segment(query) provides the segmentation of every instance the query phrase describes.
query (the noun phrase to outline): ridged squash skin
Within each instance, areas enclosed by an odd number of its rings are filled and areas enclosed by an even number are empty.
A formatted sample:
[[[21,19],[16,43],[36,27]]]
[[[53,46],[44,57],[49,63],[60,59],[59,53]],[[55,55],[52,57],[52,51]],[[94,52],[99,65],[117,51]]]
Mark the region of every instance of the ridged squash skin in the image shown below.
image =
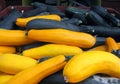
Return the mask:
[[[65,78],[66,82],[75,83],[79,82],[86,79],[91,76],[95,74],[100,73],[106,74],[114,77],[120,78],[120,59],[116,56],[108,52],[102,51],[86,51],[88,52],[84,52],[79,55],[77,55],[70,59],[70,61],[68,61],[68,62],[65,66],[63,72],[63,74]]]
[[[11,46],[0,46],[0,53],[16,53],[16,48]]]
[[[42,15],[34,16],[26,18],[17,18],[16,23],[16,25],[23,27],[25,27],[28,22],[34,19],[41,19],[39,18],[44,19],[49,19],[54,20],[61,21],[61,19],[59,15],[52,14],[50,15]]]
[[[30,39],[25,35],[25,31],[19,30],[0,30],[0,45],[3,46],[18,46],[31,43],[34,42],[34,41]]]
[[[87,33],[81,32],[77,32],[64,29],[50,29],[36,30],[32,29],[34,30],[30,30],[28,33],[28,37],[35,40],[39,41],[50,42],[60,44],[62,44],[76,46],[83,48],[88,48],[92,47],[95,43],[96,42],[96,38],[91,35]]]
[[[32,67],[24,70],[17,74],[5,84],[36,84],[44,78],[60,70],[65,66],[66,62],[65,61],[65,57],[62,55],[58,55],[60,56],[56,56],[52,58],[51,58],[40,63],[35,66]]]
[[[14,76],[15,75],[10,75],[5,73],[1,73],[3,74],[0,74],[0,84],[4,84]]]
[[[23,52],[23,56],[25,56],[30,57],[36,59],[41,59],[39,58],[50,56],[48,57],[53,56],[62,55],[69,56],[73,56],[79,54],[83,52],[81,48],[75,46],[71,46],[58,44],[48,44],[38,47],[30,49],[24,50]]]
[[[37,60],[27,57],[18,55],[16,54],[4,54],[0,56],[0,71],[11,74],[15,74],[23,70],[36,65],[37,64]]]

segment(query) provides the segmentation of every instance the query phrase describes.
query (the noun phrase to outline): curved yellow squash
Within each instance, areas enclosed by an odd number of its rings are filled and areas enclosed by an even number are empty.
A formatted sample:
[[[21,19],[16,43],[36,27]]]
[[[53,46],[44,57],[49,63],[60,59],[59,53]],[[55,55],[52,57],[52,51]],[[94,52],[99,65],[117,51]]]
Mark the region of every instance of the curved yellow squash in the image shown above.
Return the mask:
[[[63,73],[63,74],[65,78],[66,82],[75,83],[79,82],[86,79],[91,76],[97,73],[100,73],[107,74],[114,77],[120,78],[120,59],[116,56],[108,52],[102,51],[87,51],[89,52],[84,52],[79,55],[77,55],[70,59],[72,60],[68,61],[68,62],[64,68]]]
[[[99,45],[101,46],[97,46],[93,48],[89,49],[89,51],[101,50],[102,51],[108,51],[107,48],[108,50],[108,46],[106,45]],[[120,49],[120,43],[119,42],[117,43],[118,49]]]
[[[0,84],[4,84],[13,77],[13,75],[5,74],[7,73],[4,73],[0,74]]]
[[[34,16],[26,18],[17,18],[16,23],[16,25],[23,27],[25,27],[28,22],[34,19],[41,19],[39,18],[44,19],[49,19],[54,20],[61,21],[61,20],[60,16],[53,14],[49,15],[42,15]]]
[[[4,54],[0,56],[0,71],[11,74],[15,74],[23,70],[33,66],[37,64],[37,60],[27,57],[22,56],[15,54]]]
[[[48,44],[38,47],[30,49],[23,51],[23,56],[31,57],[32,58],[39,59],[43,57],[52,56],[63,55],[67,56],[71,56],[76,55],[82,53],[82,49],[78,47],[74,46],[63,45],[57,44]]]
[[[44,78],[60,70],[65,66],[66,62],[65,61],[65,57],[63,55],[59,55],[59,56],[54,57],[44,61],[38,64],[37,65],[30,68],[24,70],[17,74],[6,83],[7,84],[36,84]]]

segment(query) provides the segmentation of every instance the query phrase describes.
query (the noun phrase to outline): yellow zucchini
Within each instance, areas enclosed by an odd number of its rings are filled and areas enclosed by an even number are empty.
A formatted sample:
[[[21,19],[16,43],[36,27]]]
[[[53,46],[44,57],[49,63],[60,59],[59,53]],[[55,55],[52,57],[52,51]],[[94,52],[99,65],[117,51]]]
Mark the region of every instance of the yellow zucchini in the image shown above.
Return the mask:
[[[18,55],[16,54],[4,54],[0,56],[0,71],[11,74],[15,74],[23,70],[33,66],[37,64],[37,60],[27,57]]]
[[[34,16],[26,18],[17,18],[16,23],[16,25],[23,27],[25,27],[28,22],[34,19],[41,19],[39,18],[44,19],[49,19],[54,20],[61,21],[61,20],[60,16],[53,14],[49,15],[42,15]]]
[[[51,29],[37,30],[33,30],[33,29],[28,32],[28,37],[35,40],[40,41],[49,42],[61,44],[76,46],[83,48],[88,48],[92,47],[95,43],[96,42],[96,38],[91,35],[87,33],[81,32],[77,32],[64,29]]]
[[[107,51],[110,52],[115,51],[113,50],[118,50],[119,48],[116,41],[115,42],[114,38],[110,37],[107,37],[106,39]]]
[[[25,31],[19,30],[0,30],[0,45],[3,46],[18,46],[30,43],[34,42],[34,41],[30,39],[25,35]]]
[[[66,82],[75,83],[79,82],[86,79],[91,76],[98,73],[106,74],[114,77],[120,78],[120,59],[116,56],[110,53],[111,52],[99,51],[86,51],[88,52],[84,52],[79,55],[77,55],[70,59],[64,68],[63,73],[64,77],[66,81]]]
[[[65,66],[66,62],[65,61],[65,57],[63,55],[59,55],[59,56],[54,57],[40,63],[30,68],[24,70],[17,74],[6,83],[7,84],[36,84],[44,78],[60,70]]]
[[[11,46],[0,46],[0,53],[16,53],[16,48]]]
[[[23,56],[31,57],[32,58],[39,59],[43,57],[50,56],[55,56],[60,55],[71,56],[76,55],[82,53],[82,49],[78,47],[74,46],[63,45],[57,44],[48,44],[38,47],[30,49],[23,51]]]
[[[96,47],[95,47],[91,49],[88,50],[90,51],[100,50],[103,51],[108,51],[107,45],[101,45]],[[120,43],[119,42],[117,43],[118,49],[120,49]]]
[[[14,76],[12,75],[8,75],[10,74],[2,73],[4,74],[0,74],[0,84],[4,84]]]

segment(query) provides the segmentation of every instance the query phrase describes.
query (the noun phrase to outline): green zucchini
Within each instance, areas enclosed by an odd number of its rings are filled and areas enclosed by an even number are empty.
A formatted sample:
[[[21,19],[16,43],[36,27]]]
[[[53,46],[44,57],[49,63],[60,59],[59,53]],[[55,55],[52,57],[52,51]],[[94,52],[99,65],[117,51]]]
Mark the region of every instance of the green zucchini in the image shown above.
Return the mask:
[[[22,16],[22,12],[21,14],[17,9],[12,9],[8,15],[4,17],[2,21],[0,21],[0,28],[4,29],[8,29],[8,30],[16,28],[15,27],[15,23],[16,19]]]
[[[115,38],[120,36],[120,28],[118,27],[111,27],[97,26],[90,26],[82,25],[80,26],[79,27],[80,31],[85,32],[90,34],[99,36],[100,37],[111,37]]]
[[[61,28],[70,30],[75,31],[79,31],[79,26],[77,26],[67,23],[60,21],[62,22],[53,20],[45,19],[35,19],[30,21],[29,21],[26,26],[27,28],[27,30],[34,29],[55,29],[53,28],[57,29],[55,28]]]
[[[109,27],[111,26],[109,25],[108,24],[104,19],[105,18],[103,18],[95,12],[91,10],[88,12],[87,18],[86,16],[87,20],[86,19],[87,23],[88,24],[92,25],[96,25]]]
[[[82,21],[76,18],[72,18],[63,22],[65,23],[74,24],[74,25],[78,25],[82,24]]]
[[[115,26],[120,26],[120,19],[114,16],[108,12],[106,11],[108,10],[101,6],[92,6],[91,9],[92,10],[94,11],[106,19],[107,21],[112,23],[114,27]]]
[[[77,18],[83,22],[84,24],[86,22],[86,18],[88,9],[82,9],[74,7],[67,7],[65,11],[66,15],[66,16],[71,18],[72,17]]]
[[[61,10],[54,6],[48,5],[42,3],[36,2],[34,2],[33,5],[34,7],[39,8],[40,7],[47,8],[47,12],[49,12],[51,14],[56,14],[62,17],[65,17],[65,15]]]
[[[35,16],[43,12],[46,12],[47,10],[47,9],[39,7],[40,8],[37,8],[27,11],[23,13],[22,17],[28,17]]]

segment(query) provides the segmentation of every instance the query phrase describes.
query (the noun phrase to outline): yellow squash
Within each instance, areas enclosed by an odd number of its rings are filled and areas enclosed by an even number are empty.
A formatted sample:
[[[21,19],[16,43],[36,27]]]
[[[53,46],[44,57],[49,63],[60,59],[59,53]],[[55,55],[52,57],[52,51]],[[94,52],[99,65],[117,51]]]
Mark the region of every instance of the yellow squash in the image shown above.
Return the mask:
[[[108,52],[112,52],[114,50],[118,50],[119,48],[116,41],[115,42],[114,38],[110,37],[107,37],[106,40],[107,50]]]
[[[37,60],[27,57],[18,55],[16,54],[4,54],[0,56],[0,71],[11,74],[15,74],[23,70],[36,65],[37,64]]]
[[[25,27],[28,22],[34,19],[41,19],[39,18],[44,19],[49,19],[54,20],[61,21],[61,20],[60,16],[53,14],[49,15],[42,15],[34,16],[26,18],[17,18],[16,23],[16,25],[23,27]]]
[[[0,74],[0,84],[4,84],[13,77],[13,75],[5,74],[7,73],[4,73]]]
[[[23,51],[23,56],[31,57],[32,58],[39,59],[43,57],[50,56],[55,56],[60,55],[71,56],[76,55],[82,53],[82,49],[81,49],[78,47],[65,45],[55,44],[48,44],[38,47],[30,49]]]
[[[30,39],[25,35],[25,31],[19,30],[0,30],[0,45],[3,46],[18,46],[30,43],[34,42],[34,41]]]
[[[108,51],[108,46],[106,45],[102,45],[95,47],[91,49],[88,50],[90,51],[100,50],[103,51]],[[118,49],[120,49],[120,43],[119,42],[117,43]]]
[[[63,55],[59,55],[59,56],[54,57],[40,63],[35,66],[32,67],[24,70],[17,74],[6,83],[7,84],[36,84],[44,78],[60,70],[65,66],[66,62],[65,61],[65,57]]]
[[[95,37],[94,37],[91,35],[87,33],[81,32],[77,32],[64,29],[45,29],[43,30],[30,30],[28,33],[28,37],[35,40],[40,41],[49,42],[61,44],[76,46],[83,48],[88,48],[92,47],[95,43],[96,41]]]
[[[65,79],[67,81],[65,82],[76,83],[86,79],[91,76],[95,74],[100,73],[106,74],[114,77],[120,78],[120,59],[116,56],[108,52],[102,51],[87,51],[89,52],[84,52],[79,55],[77,55],[70,59],[64,68],[63,73]]]
[[[7,46],[0,46],[0,53],[16,53],[16,48],[15,47]]]
[[[88,50],[89,51],[93,51],[98,50],[103,51],[107,51],[107,46],[105,45],[102,45],[98,46]]]

